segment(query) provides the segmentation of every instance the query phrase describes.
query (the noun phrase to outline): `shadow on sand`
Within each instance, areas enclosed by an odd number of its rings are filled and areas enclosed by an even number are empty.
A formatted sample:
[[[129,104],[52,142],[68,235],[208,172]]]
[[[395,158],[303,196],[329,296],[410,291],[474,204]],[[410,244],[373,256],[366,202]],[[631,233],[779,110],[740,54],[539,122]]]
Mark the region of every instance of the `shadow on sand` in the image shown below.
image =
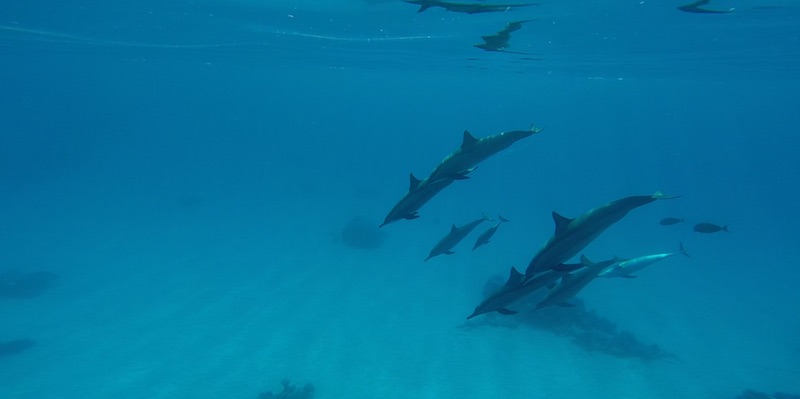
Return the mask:
[[[0,357],[5,357],[10,356],[17,355],[30,349],[36,345],[36,341],[31,339],[15,339],[17,340],[4,341],[0,341]]]
[[[314,386],[310,383],[305,384],[301,389],[295,384],[293,384],[287,379],[281,381],[282,391],[276,394],[274,394],[270,391],[259,394],[259,399],[313,399],[315,390]]]
[[[0,299],[29,298],[37,297],[50,288],[57,277],[57,275],[47,272],[27,272],[11,271],[0,274]]]
[[[633,333],[626,331],[618,331],[616,325],[611,321],[598,315],[595,311],[587,309],[583,301],[577,298],[572,301],[576,306],[569,308],[555,307],[547,308],[531,313],[523,311],[515,315],[506,316],[495,313],[488,314],[474,322],[467,322],[462,327],[468,329],[483,326],[514,328],[522,325],[550,332],[559,336],[571,338],[574,344],[588,352],[597,352],[620,358],[636,358],[646,361],[669,358],[673,358],[673,355],[661,349],[658,345],[642,343]]]

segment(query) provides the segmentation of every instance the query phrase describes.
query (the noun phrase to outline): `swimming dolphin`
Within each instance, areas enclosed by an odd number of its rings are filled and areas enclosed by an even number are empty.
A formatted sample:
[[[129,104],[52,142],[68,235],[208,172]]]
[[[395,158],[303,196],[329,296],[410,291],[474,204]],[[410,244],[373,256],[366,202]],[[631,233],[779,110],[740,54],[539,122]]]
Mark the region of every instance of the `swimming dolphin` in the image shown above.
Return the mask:
[[[559,306],[569,307],[574,306],[567,302],[590,283],[600,273],[611,265],[620,261],[617,259],[612,259],[596,263],[592,262],[582,255],[581,261],[586,267],[580,271],[570,274],[564,274],[561,278],[560,282],[554,288],[549,291],[547,296],[541,301],[537,305],[534,311],[550,306],[558,305]]]
[[[680,243],[678,252],[649,255],[621,261],[608,267],[599,274],[598,277],[613,278],[613,277],[632,278],[636,278],[633,274],[655,263],[674,255],[681,254],[688,257],[690,256],[685,250],[682,243]]]
[[[479,224],[485,221],[489,221],[492,220],[484,215],[479,219],[477,219],[461,227],[457,227],[454,223],[452,226],[450,231],[433,247],[425,261],[429,260],[429,259],[438,255],[445,254],[450,255],[454,253],[451,249],[461,241]]]
[[[420,13],[432,7],[441,7],[448,11],[465,13],[470,14],[493,12],[504,12],[516,8],[538,5],[538,3],[499,4],[458,3],[439,0],[403,0],[409,4],[421,5],[417,12]]]
[[[428,178],[433,180],[446,177],[453,177],[464,176],[470,170],[474,168],[481,162],[507,148],[517,141],[542,131],[542,128],[537,128],[532,125],[529,130],[518,130],[505,132],[477,139],[465,130],[463,134],[463,140],[461,146],[446,157],[436,167]]]
[[[379,228],[395,221],[403,219],[412,220],[419,217],[418,210],[438,193],[451,184],[455,180],[452,178],[445,178],[441,179],[421,185],[422,181],[417,178],[411,173],[409,177],[410,182],[408,191],[394,206],[385,217],[384,221]]]
[[[494,235],[501,224],[510,221],[498,214],[498,219],[499,219],[498,223],[488,229],[481,234],[476,241],[473,247],[473,252],[477,248],[481,246],[489,243],[492,236]]]
[[[633,209],[650,203],[659,199],[668,199],[675,198],[679,196],[665,196],[660,191],[652,195],[626,197],[592,209],[578,217],[573,219],[567,218],[555,212],[551,213],[555,223],[555,231],[553,235],[538,252],[530,262],[526,270],[526,278],[531,278],[536,274],[556,267],[570,259],[583,249],[610,226],[619,221]]]
[[[472,46],[486,51],[514,53],[519,54],[529,54],[527,53],[522,53],[504,50],[509,47],[509,41],[511,37],[511,33],[522,28],[522,24],[533,21],[535,20],[522,20],[520,21],[510,22],[501,30],[491,35],[482,36],[484,43],[475,44]]]
[[[710,3],[710,0],[699,0],[692,3],[684,5],[677,7],[678,10],[686,12],[695,13],[714,14],[731,13],[731,10],[726,11],[722,11],[712,10],[699,7]]]
[[[409,177],[410,182],[408,191],[394,206],[385,217],[384,222],[378,227],[382,227],[388,224],[402,219],[411,220],[418,218],[418,210],[437,194],[452,183],[457,178],[448,177],[432,180],[428,178],[421,180],[415,177],[412,172]],[[464,178],[469,173],[475,168],[465,171],[460,178]]]
[[[560,278],[567,274],[572,270],[576,270],[584,266],[579,264],[569,266],[565,265],[564,270],[550,270],[539,275],[523,283],[525,276],[513,267],[511,269],[509,278],[504,286],[484,299],[466,319],[470,319],[479,315],[496,311],[505,315],[511,315],[519,312],[508,309],[508,306],[514,303],[528,295],[544,287],[551,286]]]

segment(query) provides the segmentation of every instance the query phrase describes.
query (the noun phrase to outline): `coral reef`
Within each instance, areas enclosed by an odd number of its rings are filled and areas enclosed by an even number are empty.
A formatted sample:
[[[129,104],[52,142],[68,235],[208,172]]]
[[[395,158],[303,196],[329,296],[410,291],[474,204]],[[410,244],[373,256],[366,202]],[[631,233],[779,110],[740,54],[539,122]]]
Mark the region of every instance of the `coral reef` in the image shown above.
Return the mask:
[[[312,399],[314,396],[315,388],[311,383],[307,383],[301,389],[296,385],[291,383],[288,379],[281,380],[282,391],[276,394],[274,394],[270,391],[259,394],[259,399],[269,399],[273,398],[284,399]]]
[[[611,321],[598,315],[595,311],[588,310],[583,301],[575,299],[576,306],[569,308],[551,308],[528,314],[522,316],[523,322],[534,327],[547,330],[559,335],[571,337],[573,343],[589,352],[598,352],[621,358],[638,358],[644,360],[652,360],[665,358],[673,356],[654,344],[646,344],[640,341],[633,333],[626,331],[618,331],[616,325]]]
[[[495,313],[488,314],[475,323],[467,322],[463,327],[467,329],[483,325],[496,327],[515,328],[524,325],[539,329],[545,330],[557,335],[571,338],[574,344],[589,352],[596,352],[622,358],[637,358],[645,361],[675,357],[654,344],[646,344],[640,341],[633,333],[626,331],[618,331],[615,323],[598,315],[595,311],[586,308],[584,301],[576,298],[570,301],[576,305],[570,308],[557,307],[547,308],[531,313],[523,309],[517,309],[520,313],[508,316]],[[493,292],[502,282],[502,278],[494,278],[488,281],[483,293]]]

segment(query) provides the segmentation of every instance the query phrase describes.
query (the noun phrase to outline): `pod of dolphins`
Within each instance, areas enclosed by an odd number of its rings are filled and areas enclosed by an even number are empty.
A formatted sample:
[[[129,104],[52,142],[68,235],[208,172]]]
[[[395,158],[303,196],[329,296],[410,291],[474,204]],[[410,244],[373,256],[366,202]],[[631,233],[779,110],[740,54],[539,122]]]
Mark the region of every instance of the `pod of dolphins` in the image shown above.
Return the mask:
[[[596,207],[575,218],[568,218],[554,211],[552,215],[555,227],[552,235],[534,255],[523,273],[512,267],[506,283],[481,301],[467,319],[486,313],[495,312],[508,315],[518,312],[509,308],[515,303],[537,291],[547,289],[545,294],[532,311],[552,306],[572,306],[569,301],[596,278],[636,278],[636,273],[655,263],[678,254],[689,256],[681,243],[678,252],[647,255],[631,259],[615,258],[594,263],[582,254],[579,263],[567,263],[610,227],[620,221],[633,210],[656,201],[678,198],[657,192],[650,195],[640,195],[624,197]],[[465,130],[461,146],[445,157],[426,178],[421,180],[411,174],[409,189],[389,211],[380,227],[401,220],[412,220],[419,217],[419,211],[425,204],[455,181],[467,179],[480,163],[525,138],[539,133],[543,130],[532,125],[529,129],[508,131],[478,139]],[[451,255],[454,247],[479,225],[492,219],[485,215],[461,226],[453,224],[448,232],[431,249],[425,261],[442,254]],[[488,243],[502,223],[509,222],[506,218],[498,215],[498,221],[478,237],[472,250]],[[659,224],[670,225],[683,221],[676,218],[665,218]],[[727,227],[719,227],[718,231],[727,231]],[[711,227],[705,226],[706,231],[711,232]]]
[[[421,13],[432,8],[440,8],[450,12],[455,12],[469,14],[475,14],[505,12],[539,5],[539,3],[499,3],[477,2],[457,2],[445,0],[403,0],[404,2],[419,6],[417,13]],[[529,19],[510,22],[502,29],[493,34],[482,36],[483,43],[476,44],[472,46],[486,51],[511,53],[515,54],[532,55],[524,52],[508,51],[510,37],[510,33],[522,28],[522,24],[533,21]],[[709,4],[711,0],[699,0],[675,8],[680,11],[697,14],[725,14],[733,12],[733,9],[723,10],[716,10],[703,7]]]

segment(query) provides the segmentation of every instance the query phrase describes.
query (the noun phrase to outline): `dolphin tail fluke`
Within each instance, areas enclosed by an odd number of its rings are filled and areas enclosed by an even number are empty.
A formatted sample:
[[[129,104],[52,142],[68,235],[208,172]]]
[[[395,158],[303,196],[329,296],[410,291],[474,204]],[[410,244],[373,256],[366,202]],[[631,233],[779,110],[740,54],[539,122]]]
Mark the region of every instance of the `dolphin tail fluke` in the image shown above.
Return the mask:
[[[679,244],[679,252],[685,256],[687,257],[691,257],[685,249],[681,241]]]
[[[728,230],[728,226],[726,225],[722,227],[721,230],[727,232],[731,232]]]

